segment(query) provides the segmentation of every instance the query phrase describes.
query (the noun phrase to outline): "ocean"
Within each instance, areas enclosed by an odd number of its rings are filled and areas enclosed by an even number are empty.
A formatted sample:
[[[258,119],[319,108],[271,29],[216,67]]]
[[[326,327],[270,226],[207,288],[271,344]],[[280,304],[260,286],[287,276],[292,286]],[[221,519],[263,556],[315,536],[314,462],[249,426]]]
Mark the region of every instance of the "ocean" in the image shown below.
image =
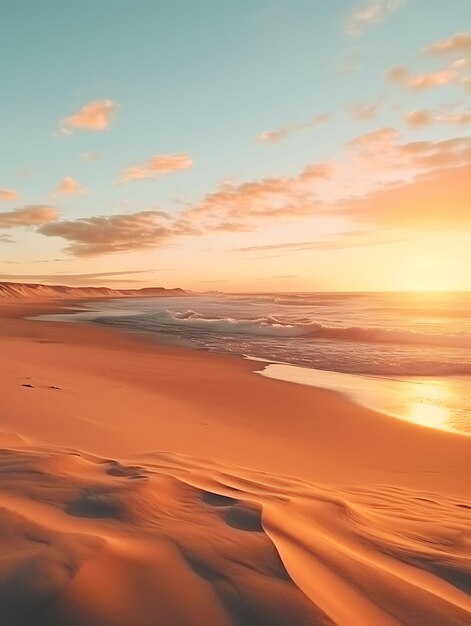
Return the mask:
[[[277,293],[224,295],[216,293],[183,297],[108,300],[86,304],[86,311],[68,317],[107,325],[118,329],[148,333],[156,340],[217,352],[227,352],[260,360],[263,375],[340,391],[366,405],[425,425],[471,433],[471,293]]]

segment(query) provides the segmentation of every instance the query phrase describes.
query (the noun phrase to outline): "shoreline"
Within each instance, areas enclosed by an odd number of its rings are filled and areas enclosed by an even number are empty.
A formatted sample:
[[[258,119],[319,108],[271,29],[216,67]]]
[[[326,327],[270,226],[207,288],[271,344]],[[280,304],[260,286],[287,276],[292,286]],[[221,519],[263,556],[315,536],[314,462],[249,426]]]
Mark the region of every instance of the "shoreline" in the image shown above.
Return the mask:
[[[53,314],[42,314],[37,317],[38,321],[74,323],[109,329],[142,339],[158,346],[163,345],[225,356],[233,356],[263,363],[263,370],[253,370],[259,375],[277,380],[311,387],[340,394],[346,401],[391,417],[418,424],[425,427],[471,436],[471,424],[468,419],[471,412],[471,398],[467,390],[471,377],[464,375],[390,375],[355,373],[313,367],[235,352],[199,347],[175,335],[167,335],[143,329],[110,325],[105,321],[117,315],[131,316],[140,314],[131,310],[100,309],[93,306],[110,299],[116,302],[123,298],[127,303],[133,299],[114,297],[82,301],[84,308],[68,310]]]
[[[397,626],[401,624],[466,626],[471,610],[469,595],[469,531],[471,516],[471,440],[458,434],[426,428],[363,408],[333,392],[253,375],[257,361],[149,342],[140,337],[97,326],[26,320],[22,316],[58,311],[74,302],[40,301],[0,304],[0,476],[2,551],[9,556],[0,563],[0,574],[7,587],[18,585],[18,571],[25,577],[22,592],[7,599],[5,618],[10,625],[148,626],[152,623],[187,626],[295,625],[312,626]]]
[[[174,367],[183,368],[183,383],[198,368],[208,368],[211,374],[223,368],[228,368],[228,376],[236,376],[238,382],[249,383],[250,393],[266,393],[269,398],[271,390],[276,390],[283,398],[296,399],[295,406],[301,400],[306,403],[306,413],[315,405],[317,400],[327,404],[334,414],[348,412],[360,419],[358,429],[364,419],[374,424],[378,432],[387,431],[395,435],[403,431],[414,438],[422,436],[434,441],[449,437],[453,439],[468,439],[461,434],[452,431],[427,428],[363,406],[347,398],[342,392],[286,382],[278,379],[269,379],[262,376],[251,376],[258,368],[257,362],[236,355],[199,350],[149,341],[146,335],[123,332],[96,324],[75,324],[26,320],[24,316],[61,313],[66,306],[77,304],[81,300],[49,300],[33,302],[11,303],[0,305],[2,325],[0,332],[0,346],[7,340],[7,334],[13,333],[12,341],[22,338],[29,355],[32,346],[28,339],[34,331],[39,340],[52,347],[62,347],[57,338],[72,349],[79,348],[83,351],[91,350],[97,357],[100,350],[118,353],[132,354],[139,362],[143,361],[149,367],[149,362],[161,358],[171,360]],[[204,392],[203,404],[211,394],[211,384],[208,380],[209,389]],[[264,407],[264,402],[258,399],[256,408]],[[76,363],[75,368],[80,369],[82,365]],[[121,377],[129,372],[120,372]],[[232,385],[230,380],[225,384]],[[180,375],[175,371],[177,379]]]

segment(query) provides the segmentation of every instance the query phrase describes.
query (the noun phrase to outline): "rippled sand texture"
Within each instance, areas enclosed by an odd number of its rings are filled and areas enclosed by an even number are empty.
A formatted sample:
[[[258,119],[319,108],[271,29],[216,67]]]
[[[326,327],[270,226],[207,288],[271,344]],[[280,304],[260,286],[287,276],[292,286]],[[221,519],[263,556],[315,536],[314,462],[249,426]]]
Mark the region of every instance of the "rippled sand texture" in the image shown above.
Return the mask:
[[[12,625],[41,624],[99,626],[158,625],[330,625],[469,624],[471,509],[456,498],[380,485],[370,489],[344,490],[248,470],[235,466],[171,454],[151,453],[125,463],[58,448],[24,448],[19,446],[0,451],[2,506],[0,517],[2,556],[0,566],[2,616]]]

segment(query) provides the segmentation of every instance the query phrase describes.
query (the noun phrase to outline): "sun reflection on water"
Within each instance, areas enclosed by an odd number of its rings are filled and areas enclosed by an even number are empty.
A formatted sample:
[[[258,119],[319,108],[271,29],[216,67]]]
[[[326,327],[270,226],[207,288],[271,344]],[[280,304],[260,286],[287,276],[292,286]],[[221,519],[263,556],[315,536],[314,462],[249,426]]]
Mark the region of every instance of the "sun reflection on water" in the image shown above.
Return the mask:
[[[385,378],[377,376],[362,376],[323,371],[281,364],[271,364],[262,373],[273,378],[331,389],[345,394],[355,401],[366,406],[422,426],[464,433],[471,435],[471,379],[467,377],[437,377]]]
[[[406,413],[405,417],[411,421],[425,426],[449,429],[452,425],[452,412],[450,406],[453,400],[451,391],[447,386],[446,380],[430,380],[422,382],[403,383],[405,394],[403,405],[406,409]]]

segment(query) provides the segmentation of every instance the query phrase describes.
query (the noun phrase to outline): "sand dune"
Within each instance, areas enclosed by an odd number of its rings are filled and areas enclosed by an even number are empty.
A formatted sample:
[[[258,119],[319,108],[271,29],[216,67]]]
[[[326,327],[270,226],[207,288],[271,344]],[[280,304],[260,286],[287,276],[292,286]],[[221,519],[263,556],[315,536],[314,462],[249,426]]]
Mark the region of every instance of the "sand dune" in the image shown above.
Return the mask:
[[[156,624],[286,625],[369,624],[393,625],[404,624],[469,624],[470,541],[470,511],[458,500],[431,493],[424,494],[388,487],[344,491],[288,478],[278,479],[237,467],[170,454],[152,453],[125,463],[55,448],[25,448],[6,449],[0,453],[2,553],[0,568],[2,614],[13,624],[101,625]]]
[[[5,626],[321,626],[463,626],[471,623],[471,564],[470,437],[420,427],[354,406],[335,394],[254,376],[252,363],[233,358],[152,345],[102,329],[17,319],[35,308],[54,309],[56,303],[6,305],[1,308],[0,347],[0,610]]]
[[[0,300],[5,299],[44,298],[42,299],[61,298],[99,298],[108,297],[112,298],[125,297],[154,297],[174,295],[175,296],[181,296],[186,295],[186,292],[180,288],[168,289],[161,287],[156,287],[137,289],[115,289],[104,287],[72,287],[68,286],[25,283],[4,282],[0,282]]]

